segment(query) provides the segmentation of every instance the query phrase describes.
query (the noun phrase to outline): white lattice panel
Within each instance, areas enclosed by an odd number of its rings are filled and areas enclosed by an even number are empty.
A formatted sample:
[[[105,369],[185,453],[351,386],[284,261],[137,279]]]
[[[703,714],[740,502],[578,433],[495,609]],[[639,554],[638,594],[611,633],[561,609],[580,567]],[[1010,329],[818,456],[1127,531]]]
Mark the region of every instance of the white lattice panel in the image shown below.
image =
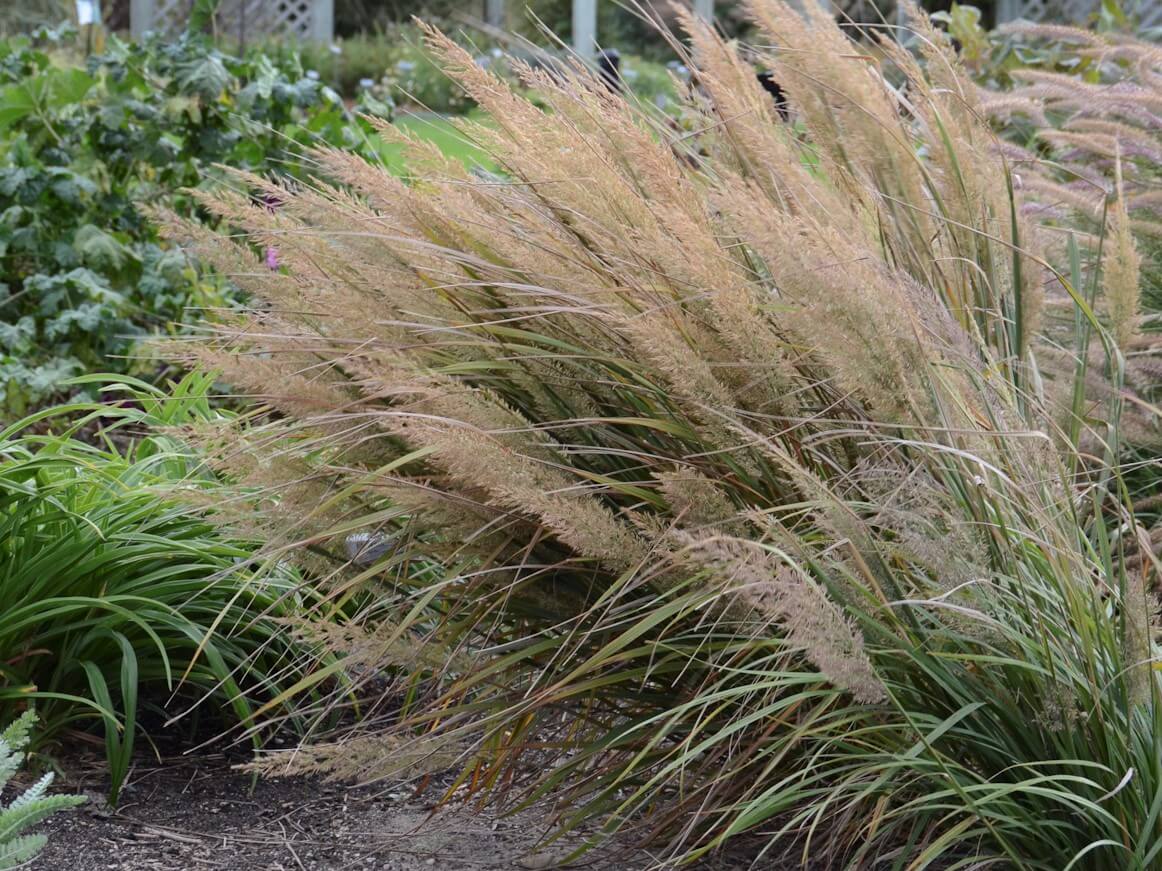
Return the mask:
[[[215,16],[215,25],[218,33],[248,40],[271,35],[302,39],[330,39],[333,21],[333,0],[221,0]],[[195,0],[134,0],[132,7],[132,29],[136,36],[149,30],[167,33],[177,33],[186,28]]]
[[[1102,0],[1002,0],[998,4],[998,13],[1001,21],[1023,19],[1050,23],[1087,24],[1100,9]],[[1137,19],[1143,28],[1162,26],[1162,3],[1157,0],[1138,0],[1138,3],[1130,2],[1124,5]]]

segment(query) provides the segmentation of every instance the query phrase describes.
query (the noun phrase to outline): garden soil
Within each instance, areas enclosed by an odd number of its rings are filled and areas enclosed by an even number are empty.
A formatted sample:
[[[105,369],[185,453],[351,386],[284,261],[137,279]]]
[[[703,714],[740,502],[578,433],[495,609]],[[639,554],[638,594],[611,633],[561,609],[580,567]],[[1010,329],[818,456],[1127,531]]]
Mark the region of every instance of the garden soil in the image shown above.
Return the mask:
[[[50,844],[31,867],[37,871],[350,871],[373,868],[377,871],[546,871],[562,867],[594,871],[637,871],[658,866],[648,853],[630,849],[587,855],[573,865],[562,864],[570,844],[542,845],[547,830],[546,815],[532,809],[513,816],[493,816],[464,807],[436,808],[445,784],[433,783],[419,796],[412,788],[350,787],[301,778],[257,779],[234,769],[227,755],[210,754],[137,764],[115,810],[105,803],[103,778],[96,758],[89,764],[67,764],[59,786],[89,795],[89,802],[76,811],[59,814],[44,825]],[[751,864],[746,860],[718,858],[697,867],[706,871],[741,871]]]

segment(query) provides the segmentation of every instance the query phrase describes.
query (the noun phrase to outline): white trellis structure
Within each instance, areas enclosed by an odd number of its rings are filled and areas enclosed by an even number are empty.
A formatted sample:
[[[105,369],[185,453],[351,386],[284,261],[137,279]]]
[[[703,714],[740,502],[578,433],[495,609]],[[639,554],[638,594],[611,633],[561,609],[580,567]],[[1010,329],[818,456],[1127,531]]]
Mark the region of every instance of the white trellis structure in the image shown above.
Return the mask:
[[[1083,25],[1101,9],[1101,0],[997,0],[997,23],[1023,19],[1037,22],[1079,24]],[[1128,10],[1134,14],[1143,28],[1162,26],[1162,4],[1154,0],[1140,0],[1127,4]]]
[[[221,0],[215,14],[215,26],[219,33],[237,35],[243,42],[265,36],[273,35],[305,40],[329,41],[333,38],[334,16],[334,0]],[[176,33],[185,28],[196,0],[130,0],[130,22],[133,35],[139,37],[149,31]]]
[[[583,58],[592,60],[598,47],[597,20],[597,0],[573,0],[572,7],[573,50]],[[715,0],[692,0],[692,5],[696,14],[708,21],[713,20]],[[503,15],[503,0],[488,0],[490,12],[495,5],[499,16]]]
[[[600,43],[597,27],[597,5],[600,0],[572,0],[572,48],[581,57],[592,61]],[[505,24],[505,0],[485,0],[485,19],[490,25],[502,29]],[[714,21],[716,0],[687,0],[696,15],[707,21]],[[831,0],[791,0],[792,4],[804,2],[818,2],[831,7]],[[836,0],[841,6],[844,0]]]
[[[266,35],[275,35],[327,41],[333,37],[334,0],[222,0],[215,17],[219,32],[240,35],[243,40]],[[1021,19],[1059,23],[1084,24],[1100,9],[1101,0],[997,0],[997,23]],[[137,37],[148,31],[175,32],[184,28],[195,0],[131,0],[131,29]],[[597,29],[597,0],[572,0],[573,49],[582,57],[592,60],[599,44]],[[1143,27],[1162,27],[1162,0],[1139,0],[1131,6]],[[483,0],[486,21],[497,28],[504,28],[506,0]],[[715,0],[688,0],[697,14],[706,20],[713,20]],[[845,7],[845,0],[834,0],[838,6]],[[832,0],[817,0],[830,6]]]
[[[1036,21],[1085,25],[1100,9],[1102,0],[997,0],[996,13],[997,24],[1022,19]],[[572,7],[573,49],[583,57],[592,60],[599,42],[597,31],[597,0],[573,0]],[[1162,27],[1162,0],[1139,0],[1128,4],[1142,27]],[[503,27],[505,0],[485,0],[487,21],[495,26]],[[711,21],[714,17],[715,0],[688,0],[696,13],[705,20]],[[835,7],[846,8],[853,0],[834,0]],[[831,0],[816,0],[830,7],[834,4]]]

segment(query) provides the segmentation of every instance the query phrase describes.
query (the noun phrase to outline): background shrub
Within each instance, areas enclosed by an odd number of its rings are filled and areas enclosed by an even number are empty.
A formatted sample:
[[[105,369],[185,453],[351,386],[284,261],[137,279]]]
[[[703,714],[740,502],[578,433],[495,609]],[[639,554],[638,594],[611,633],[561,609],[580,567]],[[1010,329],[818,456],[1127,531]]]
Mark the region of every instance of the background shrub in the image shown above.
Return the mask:
[[[10,417],[52,398],[63,379],[86,371],[135,369],[131,359],[135,340],[191,320],[187,309],[226,304],[229,296],[216,280],[198,281],[180,257],[163,249],[142,208],[167,202],[188,213],[191,203],[178,192],[210,182],[222,160],[258,171],[285,165],[301,144],[323,142],[365,150],[370,127],[355,120],[333,91],[305,74],[292,55],[278,68],[266,57],[236,60],[198,39],[154,40],[136,46],[113,39],[105,55],[89,59],[83,69],[68,53],[69,31],[41,31],[37,35],[0,42],[0,84],[4,109],[0,114],[0,406]]]
[[[317,71],[322,80],[349,99],[358,99],[365,93],[386,94],[394,101],[445,114],[463,114],[475,106],[456,82],[437,67],[424,49],[421,30],[413,23],[387,25],[380,30],[338,38],[332,45],[271,41],[261,45],[258,51],[276,58],[299,55],[305,69]],[[622,65],[626,86],[641,98],[652,103],[662,103],[675,95],[667,67],[624,50]],[[510,42],[502,45],[495,39],[458,27],[458,39],[469,48],[478,64],[517,84],[510,57],[531,54],[527,48]]]

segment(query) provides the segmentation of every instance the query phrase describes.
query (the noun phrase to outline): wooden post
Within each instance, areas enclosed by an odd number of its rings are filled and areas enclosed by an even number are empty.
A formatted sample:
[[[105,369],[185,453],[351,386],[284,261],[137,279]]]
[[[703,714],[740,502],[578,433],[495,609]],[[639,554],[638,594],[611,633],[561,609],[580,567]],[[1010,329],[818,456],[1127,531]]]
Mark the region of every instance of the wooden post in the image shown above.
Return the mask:
[[[334,0],[313,0],[311,10],[311,23],[310,36],[313,40],[330,43],[334,36]]]
[[[154,0],[130,0],[130,26],[132,37],[136,40],[140,40],[147,31],[151,30],[153,26]]]
[[[1016,20],[1021,17],[1019,0],[997,0],[996,7],[996,20],[995,24],[999,25]]]
[[[573,50],[582,58],[587,61],[592,61],[596,53],[597,37],[597,17],[596,0],[573,0],[572,7]]]
[[[694,11],[697,16],[708,23],[712,23],[714,19],[714,0],[694,0]]]
[[[505,8],[505,4],[504,0],[486,0],[485,5],[485,17],[486,23],[493,27],[502,29],[506,26]]]

